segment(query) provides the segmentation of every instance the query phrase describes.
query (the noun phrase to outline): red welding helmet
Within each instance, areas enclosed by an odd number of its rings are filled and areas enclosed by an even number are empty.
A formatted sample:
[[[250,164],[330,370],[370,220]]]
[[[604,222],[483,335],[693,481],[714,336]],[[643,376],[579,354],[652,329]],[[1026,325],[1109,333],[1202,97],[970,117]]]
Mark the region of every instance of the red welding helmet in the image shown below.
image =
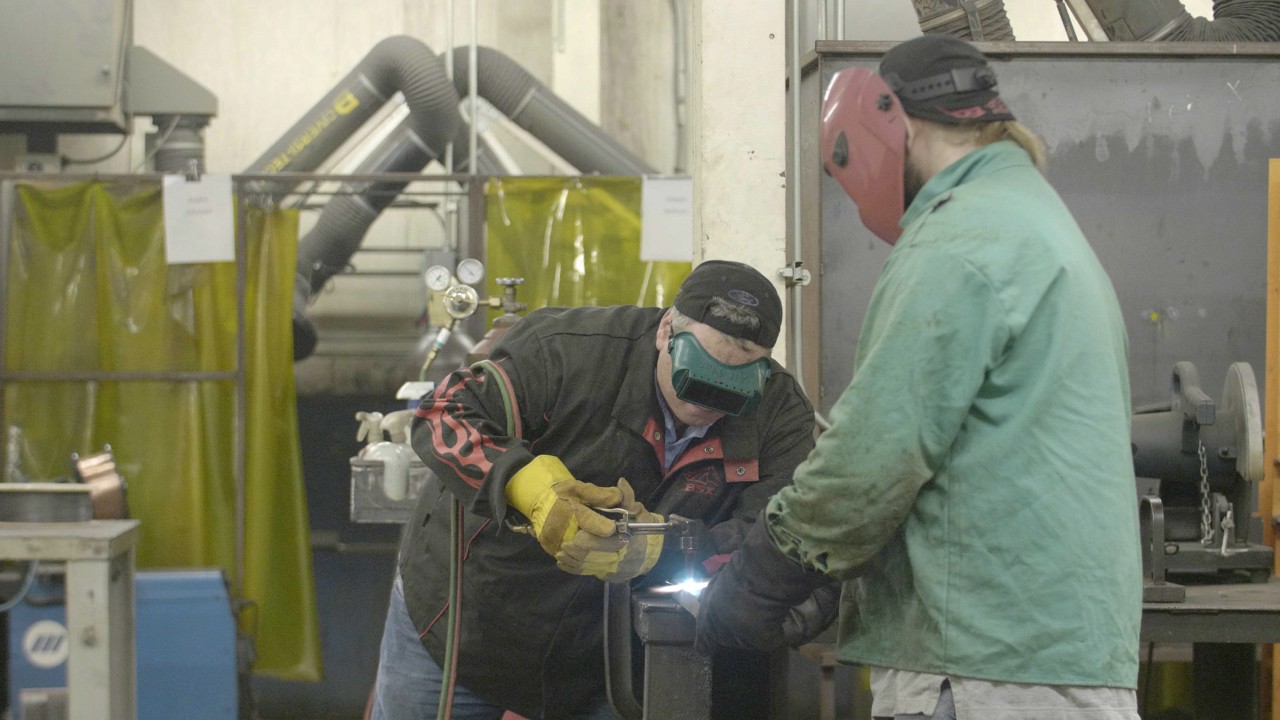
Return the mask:
[[[872,71],[859,68],[850,68],[836,72],[825,94],[821,122],[821,148],[824,167],[856,204],[862,221],[871,232],[892,246],[902,233],[899,223],[905,212],[904,182],[906,145],[906,115],[896,95],[879,75]]]

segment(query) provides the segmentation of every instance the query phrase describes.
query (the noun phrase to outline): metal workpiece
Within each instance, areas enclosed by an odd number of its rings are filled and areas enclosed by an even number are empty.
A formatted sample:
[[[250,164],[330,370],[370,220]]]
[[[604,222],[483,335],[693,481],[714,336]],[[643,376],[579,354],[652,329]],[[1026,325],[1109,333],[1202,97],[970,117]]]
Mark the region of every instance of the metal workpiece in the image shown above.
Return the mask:
[[[712,713],[712,658],[693,647],[699,622],[669,594],[633,593],[627,584],[609,584],[605,592],[605,686],[614,709],[625,720],[708,720]],[[631,647],[632,629],[644,648],[644,687],[636,694]]]
[[[638,636],[645,644],[693,645],[696,634],[696,618],[670,596],[641,593],[633,596],[633,613],[634,627]]]
[[[698,610],[697,595],[684,589],[687,585],[669,585],[633,593],[628,583],[610,583],[605,587],[605,622],[606,684],[611,704],[623,720],[706,720],[712,713],[712,657],[695,647]],[[672,514],[660,522],[638,522],[623,508],[607,508],[599,511],[615,520],[617,534],[623,537],[660,534],[672,535],[685,559],[687,580],[692,578],[700,536],[704,529],[703,522]],[[637,690],[633,684],[638,675],[632,669],[632,638],[640,640],[644,650],[643,686]]]
[[[637,630],[645,644],[645,690],[643,699],[645,720],[702,720],[711,717],[711,684],[712,672],[710,656],[697,651],[691,642],[694,621],[681,607],[664,605],[670,600],[652,601],[641,599],[635,607]]]

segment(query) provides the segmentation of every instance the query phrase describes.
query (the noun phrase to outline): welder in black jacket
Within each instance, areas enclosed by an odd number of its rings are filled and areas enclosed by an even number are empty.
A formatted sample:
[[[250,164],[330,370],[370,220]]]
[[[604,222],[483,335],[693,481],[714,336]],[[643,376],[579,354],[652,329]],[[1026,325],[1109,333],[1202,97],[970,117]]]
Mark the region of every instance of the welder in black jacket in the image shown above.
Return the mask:
[[[694,268],[671,307],[546,308],[529,314],[510,329],[487,362],[452,373],[420,406],[413,426],[412,445],[440,482],[429,483],[405,532],[382,650],[373,717],[400,720],[435,716],[444,656],[449,579],[451,497],[462,501],[464,551],[453,718],[498,718],[504,710],[548,718],[611,718],[603,691],[602,580],[623,583],[645,574],[645,584],[657,583],[684,567],[679,548],[657,535],[616,538],[613,522],[590,507],[628,507],[640,520],[657,521],[671,514],[704,521],[708,529],[700,546],[702,570],[712,573],[740,543],[752,521],[813,447],[813,408],[792,376],[768,356],[781,328],[782,306],[774,286],[756,270],[737,262],[707,261]],[[534,537],[511,530],[512,525],[531,525]]]

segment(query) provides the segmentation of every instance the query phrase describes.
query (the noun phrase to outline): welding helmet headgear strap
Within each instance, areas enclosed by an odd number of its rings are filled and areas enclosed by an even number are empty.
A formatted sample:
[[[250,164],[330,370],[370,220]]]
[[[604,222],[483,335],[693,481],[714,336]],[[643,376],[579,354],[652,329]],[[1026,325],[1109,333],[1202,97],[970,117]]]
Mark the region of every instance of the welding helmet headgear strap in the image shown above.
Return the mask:
[[[692,333],[681,332],[674,335],[668,345],[672,363],[672,382],[677,398],[731,416],[747,414],[758,406],[763,397],[765,385],[771,373],[769,362],[764,358],[740,365],[728,365],[717,360],[704,349]]]
[[[905,112],[910,116],[938,123],[954,125],[1015,120],[1014,116],[998,94],[996,73],[983,53],[965,40],[944,34],[926,34],[898,44],[887,52],[880,63],[879,72],[902,103]]]
[[[821,118],[821,148],[824,167],[856,204],[861,220],[873,234],[892,245],[903,233],[899,223],[905,212],[904,184],[906,153],[906,115],[898,98],[882,78],[874,72],[863,68],[847,68],[836,73],[826,91]]]

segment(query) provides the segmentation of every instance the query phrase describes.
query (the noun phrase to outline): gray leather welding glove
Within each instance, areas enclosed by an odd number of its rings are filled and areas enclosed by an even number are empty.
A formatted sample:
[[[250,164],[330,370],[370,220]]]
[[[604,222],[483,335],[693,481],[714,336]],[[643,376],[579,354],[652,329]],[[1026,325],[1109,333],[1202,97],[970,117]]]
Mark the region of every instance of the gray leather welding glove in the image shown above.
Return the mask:
[[[842,583],[833,580],[813,591],[809,598],[789,611],[783,625],[783,633],[786,646],[797,647],[813,641],[820,635],[835,621],[839,614]]]
[[[788,618],[796,608],[810,600],[815,590],[833,582],[830,577],[820,572],[808,570],[781,552],[770,536],[762,513],[746,536],[743,544],[713,578],[700,595],[696,645],[702,652],[710,652],[714,645],[769,651],[809,634],[816,622],[791,619],[792,630],[787,631]]]

